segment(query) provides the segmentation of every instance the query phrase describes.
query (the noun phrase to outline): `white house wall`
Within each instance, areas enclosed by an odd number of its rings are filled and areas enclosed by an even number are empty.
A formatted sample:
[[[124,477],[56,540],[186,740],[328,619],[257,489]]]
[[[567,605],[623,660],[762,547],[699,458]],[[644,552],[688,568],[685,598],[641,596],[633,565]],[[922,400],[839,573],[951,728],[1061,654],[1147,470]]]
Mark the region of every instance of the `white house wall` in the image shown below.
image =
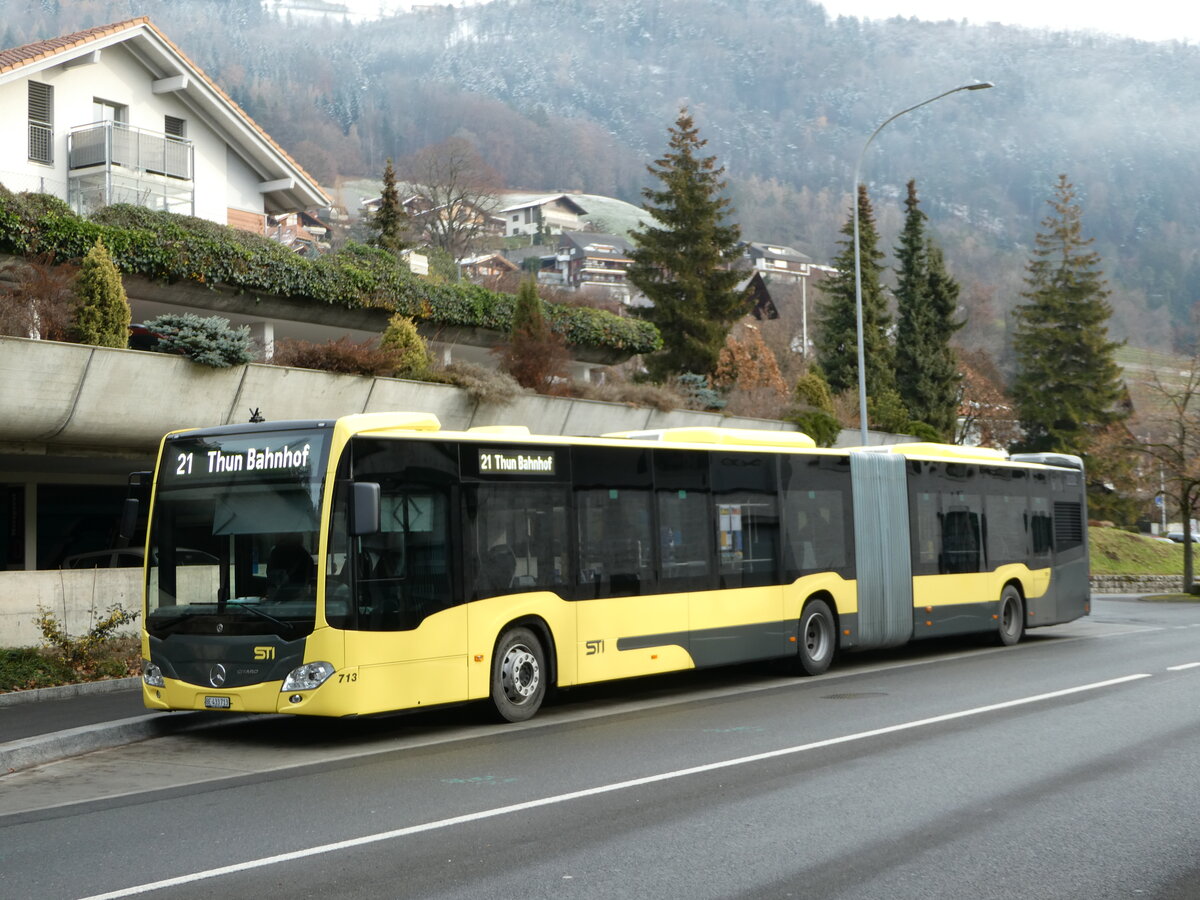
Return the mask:
[[[194,146],[195,215],[227,225],[229,207],[261,214],[265,209],[263,197],[256,187],[261,180],[228,147],[225,140],[174,93],[153,94],[152,76],[123,45],[103,47],[100,62],[63,69],[61,64],[33,72],[29,76],[0,85],[0,120],[8,137],[0,143],[0,181],[11,190],[43,191],[67,199],[68,181],[67,135],[72,128],[94,122],[93,99],[97,98],[128,106],[128,124],[162,134],[166,114],[185,120],[185,136]],[[43,165],[27,159],[28,81],[50,84],[54,90],[54,165]]]
[[[232,149],[226,147],[226,164],[223,176],[226,184],[225,207],[262,214],[265,210],[264,199],[258,188],[263,179],[254,173],[246,163]]]

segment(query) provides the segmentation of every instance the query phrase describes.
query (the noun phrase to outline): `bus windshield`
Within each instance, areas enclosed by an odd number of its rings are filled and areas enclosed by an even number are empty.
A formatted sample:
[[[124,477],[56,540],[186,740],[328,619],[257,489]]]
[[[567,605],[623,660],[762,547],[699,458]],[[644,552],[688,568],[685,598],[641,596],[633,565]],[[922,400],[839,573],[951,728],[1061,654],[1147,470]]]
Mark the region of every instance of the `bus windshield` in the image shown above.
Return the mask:
[[[321,494],[329,434],[321,430],[257,432],[253,435],[229,433],[185,435],[169,440],[163,452],[150,541],[146,626],[150,634],[161,639],[173,634],[273,634],[288,640],[310,633],[315,622],[317,557],[321,515]]]

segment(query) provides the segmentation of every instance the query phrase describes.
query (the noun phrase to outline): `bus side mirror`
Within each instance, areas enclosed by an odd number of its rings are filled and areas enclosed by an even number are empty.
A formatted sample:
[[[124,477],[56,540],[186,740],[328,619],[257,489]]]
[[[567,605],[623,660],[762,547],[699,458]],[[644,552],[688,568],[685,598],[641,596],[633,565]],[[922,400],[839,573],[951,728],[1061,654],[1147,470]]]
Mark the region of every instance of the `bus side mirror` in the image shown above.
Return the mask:
[[[351,509],[351,526],[350,531],[352,536],[361,536],[375,534],[381,530],[381,491],[379,483],[355,482],[352,486]]]
[[[139,500],[135,498],[128,498],[124,501],[118,531],[119,546],[123,548],[128,546],[136,531],[139,509]]]

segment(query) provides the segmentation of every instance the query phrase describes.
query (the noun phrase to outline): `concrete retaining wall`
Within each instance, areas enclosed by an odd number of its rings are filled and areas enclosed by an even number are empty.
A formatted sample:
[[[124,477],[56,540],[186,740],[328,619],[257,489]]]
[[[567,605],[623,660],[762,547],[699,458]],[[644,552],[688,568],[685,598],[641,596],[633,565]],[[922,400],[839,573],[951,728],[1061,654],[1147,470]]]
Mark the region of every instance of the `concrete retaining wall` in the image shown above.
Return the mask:
[[[34,622],[40,607],[54,614],[68,633],[74,636],[85,634],[97,619],[104,617],[111,606],[117,604],[128,610],[140,610],[142,570],[137,568],[121,569],[65,570],[22,572],[0,572],[0,647],[36,646],[42,642],[42,634]],[[141,626],[140,619],[120,632],[135,635]]]

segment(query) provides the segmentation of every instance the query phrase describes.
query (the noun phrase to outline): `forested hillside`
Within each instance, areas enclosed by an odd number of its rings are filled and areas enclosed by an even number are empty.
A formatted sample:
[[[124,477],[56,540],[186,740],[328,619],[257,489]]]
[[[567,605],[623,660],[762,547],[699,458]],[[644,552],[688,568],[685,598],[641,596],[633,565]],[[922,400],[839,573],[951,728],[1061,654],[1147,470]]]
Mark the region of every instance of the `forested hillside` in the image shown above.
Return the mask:
[[[470,137],[510,187],[608,194],[638,203],[648,164],[665,146],[666,127],[685,103],[726,168],[737,217],[746,238],[790,243],[822,261],[831,257],[849,207],[851,172],[868,134],[890,114],[964,82],[993,81],[996,89],[956,95],[895,122],[874,144],[864,165],[886,250],[897,241],[905,182],[914,177],[949,266],[963,284],[962,300],[970,321],[960,340],[1000,349],[1029,249],[1058,173],[1066,173],[1080,191],[1085,231],[1094,236],[1113,290],[1114,331],[1139,346],[1167,346],[1188,340],[1200,287],[1198,177],[1200,47],[947,22],[828,20],[821,6],[806,0],[503,0],[464,9],[443,7],[356,25],[273,19],[256,0],[0,0],[0,43],[5,47],[146,14],[325,184],[334,187],[340,177],[378,175],[386,157],[400,158],[453,135]]]

